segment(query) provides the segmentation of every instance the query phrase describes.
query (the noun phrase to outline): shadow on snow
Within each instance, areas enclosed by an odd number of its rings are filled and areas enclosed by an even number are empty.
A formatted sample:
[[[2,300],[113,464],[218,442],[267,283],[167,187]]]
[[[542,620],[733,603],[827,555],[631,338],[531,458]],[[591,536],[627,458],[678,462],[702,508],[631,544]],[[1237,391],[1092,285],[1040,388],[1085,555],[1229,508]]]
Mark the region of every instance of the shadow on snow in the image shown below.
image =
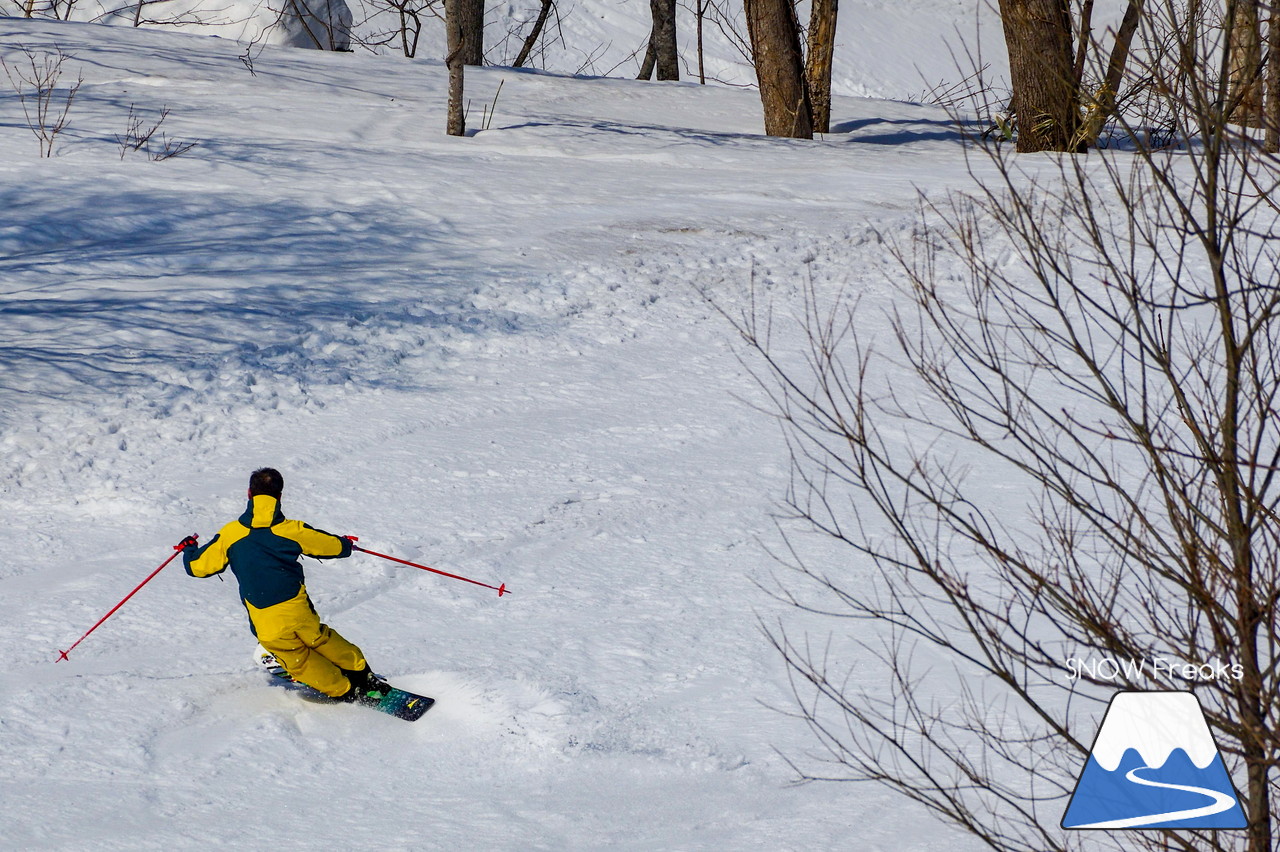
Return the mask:
[[[57,397],[76,392],[126,393],[149,383],[191,387],[255,381],[254,373],[285,375],[301,384],[353,382],[394,387],[417,387],[422,379],[395,367],[403,358],[455,336],[519,333],[527,322],[514,312],[476,306],[474,295],[481,284],[503,276],[501,270],[444,244],[448,224],[414,210],[365,202],[337,210],[278,200],[263,204],[237,194],[138,190],[70,198],[13,191],[0,197],[12,224],[0,229],[0,405],[8,420],[22,397]]]

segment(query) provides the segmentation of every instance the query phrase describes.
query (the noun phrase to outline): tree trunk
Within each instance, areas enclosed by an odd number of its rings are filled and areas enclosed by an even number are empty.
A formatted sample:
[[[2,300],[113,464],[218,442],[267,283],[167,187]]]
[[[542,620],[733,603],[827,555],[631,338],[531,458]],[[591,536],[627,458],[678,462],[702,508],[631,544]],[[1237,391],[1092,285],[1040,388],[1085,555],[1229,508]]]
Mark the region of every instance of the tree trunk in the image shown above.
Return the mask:
[[[812,112],[801,52],[798,23],[791,0],[745,0],[745,10],[754,63],[763,107],[766,134],[779,137],[813,138]]]
[[[1134,36],[1141,21],[1144,0],[1130,0],[1115,38],[1102,87],[1089,105],[1084,126],[1080,134],[1087,146],[1095,146],[1104,123],[1115,111],[1119,89],[1122,84]],[[1077,72],[1082,68],[1078,62]]]
[[[1267,58],[1266,127],[1265,148],[1268,153],[1280,153],[1280,0],[1269,0],[1269,21],[1267,39]]]
[[[676,0],[649,0],[653,25],[650,38],[650,49],[653,54],[658,81],[672,81],[680,79],[677,44],[676,17]]]
[[[636,79],[639,80],[648,80],[652,79],[653,74],[656,63],[656,52],[653,38],[652,29],[647,45],[645,56],[642,62],[641,67]]]
[[[1000,0],[1000,9],[1008,54],[1013,92],[1012,98],[1017,120],[1017,152],[1077,150],[1076,90],[1072,83],[1073,72],[1072,37],[1069,7],[1066,0]]]
[[[1258,0],[1231,0],[1228,7],[1229,44],[1228,73],[1229,81],[1227,111],[1231,123],[1246,126],[1260,126],[1262,116],[1262,52]]]
[[[523,44],[520,52],[513,63],[513,67],[520,68],[527,61],[539,38],[551,11],[554,0],[542,0],[541,9],[532,29]]]
[[[697,0],[696,13],[696,43],[699,83],[705,85],[706,81],[704,49],[704,23],[707,0]]]
[[[808,45],[806,76],[812,108],[813,130],[819,133],[829,133],[830,124],[831,88],[833,58],[838,7],[838,0],[812,0]]]
[[[462,35],[461,60],[464,65],[483,66],[484,0],[460,0],[457,6],[460,15],[459,22]]]
[[[1088,55],[1093,44],[1092,33],[1092,17],[1094,5],[1094,0],[1083,0],[1079,14],[1080,20],[1079,31],[1076,38],[1076,50],[1072,77],[1073,85],[1079,90],[1081,86]]]
[[[464,93],[464,68],[463,55],[464,37],[461,21],[462,16],[460,7],[464,0],[445,0],[447,48],[446,63],[449,75],[449,88],[447,122],[447,135],[460,136],[465,135],[465,120],[463,99]]]

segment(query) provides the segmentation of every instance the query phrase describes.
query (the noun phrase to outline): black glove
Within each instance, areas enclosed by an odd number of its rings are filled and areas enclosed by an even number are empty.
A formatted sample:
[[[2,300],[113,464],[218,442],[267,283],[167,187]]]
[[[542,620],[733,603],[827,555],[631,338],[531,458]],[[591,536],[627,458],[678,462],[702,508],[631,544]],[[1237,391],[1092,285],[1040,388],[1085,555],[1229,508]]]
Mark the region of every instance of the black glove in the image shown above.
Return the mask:
[[[174,550],[184,550],[190,547],[199,547],[198,534],[193,534],[188,536],[176,545],[174,546]]]

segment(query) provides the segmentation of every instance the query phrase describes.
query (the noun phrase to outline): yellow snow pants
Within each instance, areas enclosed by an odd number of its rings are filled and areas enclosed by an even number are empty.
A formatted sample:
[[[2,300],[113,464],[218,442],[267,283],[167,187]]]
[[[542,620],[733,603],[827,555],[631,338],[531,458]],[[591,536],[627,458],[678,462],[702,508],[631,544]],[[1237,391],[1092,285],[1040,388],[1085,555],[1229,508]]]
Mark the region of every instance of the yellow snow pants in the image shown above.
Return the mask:
[[[366,661],[360,649],[328,626],[321,623],[304,586],[294,598],[279,604],[260,609],[244,601],[260,644],[269,651],[293,678],[333,697],[343,696],[352,687],[342,669],[358,671],[366,667]]]

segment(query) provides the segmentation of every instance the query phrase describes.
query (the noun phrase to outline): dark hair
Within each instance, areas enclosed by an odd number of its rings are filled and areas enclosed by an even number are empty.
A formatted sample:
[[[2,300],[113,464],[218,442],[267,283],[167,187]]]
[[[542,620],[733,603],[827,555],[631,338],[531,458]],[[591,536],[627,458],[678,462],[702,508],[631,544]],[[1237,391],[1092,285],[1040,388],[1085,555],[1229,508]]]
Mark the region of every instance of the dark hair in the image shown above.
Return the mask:
[[[283,488],[283,477],[276,469],[264,467],[254,471],[251,475],[249,482],[249,491],[251,496],[266,495],[280,499]]]

